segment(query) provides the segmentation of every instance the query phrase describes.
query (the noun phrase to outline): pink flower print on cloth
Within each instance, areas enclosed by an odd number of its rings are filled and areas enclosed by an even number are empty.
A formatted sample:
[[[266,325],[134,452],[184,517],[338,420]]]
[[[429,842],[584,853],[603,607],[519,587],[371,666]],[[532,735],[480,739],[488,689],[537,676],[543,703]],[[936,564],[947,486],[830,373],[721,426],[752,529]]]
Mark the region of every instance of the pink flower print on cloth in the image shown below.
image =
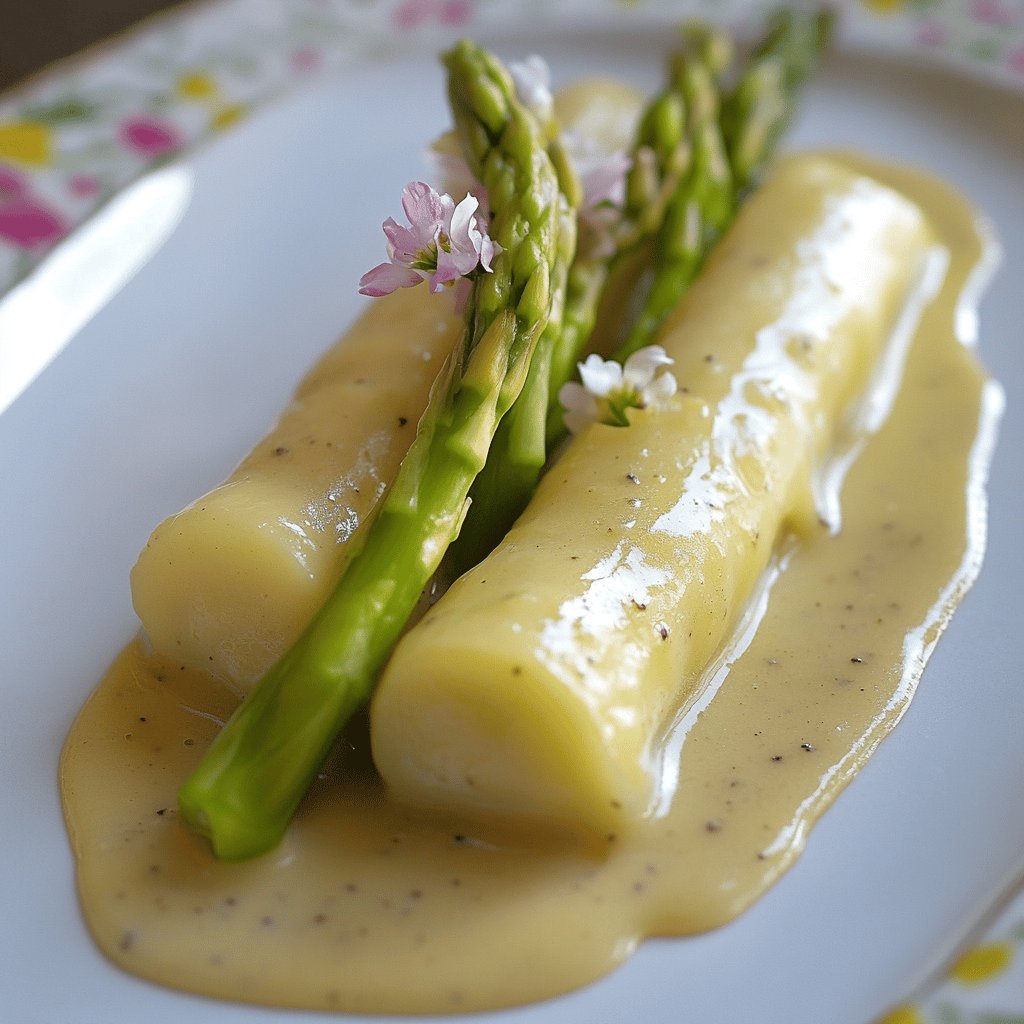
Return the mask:
[[[397,26],[404,29],[413,29],[433,19],[443,25],[464,25],[470,22],[472,15],[472,0],[404,0],[393,13],[392,18]]]
[[[23,250],[31,250],[51,245],[66,234],[67,226],[62,217],[42,202],[32,196],[26,179],[12,168],[0,164],[0,240],[6,241]]]
[[[135,115],[124,120],[119,127],[118,136],[123,146],[144,158],[152,160],[180,149],[184,141],[176,127],[168,122],[150,115]]]

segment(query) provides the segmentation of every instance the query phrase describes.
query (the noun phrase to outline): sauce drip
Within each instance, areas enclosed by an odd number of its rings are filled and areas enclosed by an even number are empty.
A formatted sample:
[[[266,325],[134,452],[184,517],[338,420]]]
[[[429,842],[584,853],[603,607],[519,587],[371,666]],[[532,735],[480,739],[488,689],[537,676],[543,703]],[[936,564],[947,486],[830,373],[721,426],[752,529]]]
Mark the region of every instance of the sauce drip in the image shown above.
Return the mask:
[[[849,470],[842,491],[842,531],[822,533],[790,552],[752,636],[734,644],[711,701],[674,731],[680,779],[669,808],[629,837],[608,835],[598,845],[487,825],[424,816],[389,804],[369,762],[365,721],[353,724],[311,791],[280,848],[250,863],[222,864],[176,821],[175,793],[238,699],[210,678],[148,655],[139,641],[125,649],[83,709],[67,740],[61,767],[62,791],[84,915],[101,950],[127,970],[160,983],[224,998],[289,1007],[367,1012],[457,1012],[513,1005],[565,992],[614,969],[646,935],[687,935],[721,925],[742,912],[796,860],[812,826],[907,708],[924,664],[954,607],[978,571],[984,530],[983,483],[1001,396],[964,345],[976,272],[989,252],[971,209],[951,190],[923,174],[844,158],[908,195],[926,211],[951,258],[945,285],[923,313],[891,413]]]

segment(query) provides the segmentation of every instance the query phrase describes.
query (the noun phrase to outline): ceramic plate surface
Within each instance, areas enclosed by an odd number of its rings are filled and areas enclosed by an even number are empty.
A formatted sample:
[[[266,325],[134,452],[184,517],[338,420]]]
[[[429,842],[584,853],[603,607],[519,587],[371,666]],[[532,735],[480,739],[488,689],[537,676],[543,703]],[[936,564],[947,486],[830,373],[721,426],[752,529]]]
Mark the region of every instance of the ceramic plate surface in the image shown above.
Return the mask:
[[[20,1024],[240,1024],[300,1024],[311,1015],[213,1002],[152,986],[112,967],[93,946],[78,911],[55,779],[61,743],[81,703],[135,628],[127,574],[154,524],[221,479],[267,428],[305,368],[363,308],[354,283],[381,255],[380,227],[406,181],[423,174],[419,151],[446,123],[442,76],[433,54],[409,49],[340,73],[265,110],[142,186],[181,206],[155,251],[0,418],[0,818],[0,979],[5,1019]],[[991,475],[989,551],[979,580],[942,639],[907,716],[812,834],[802,860],[736,923],[697,939],[649,941],[620,971],[579,992],[542,1005],[465,1019],[517,1024],[740,1022],[767,1024],[866,1024],[948,957],[991,900],[1021,868],[1024,849],[1024,703],[1021,699],[1021,482],[1024,478],[1024,352],[1020,349],[1024,260],[1024,96],[958,74],[862,52],[836,54],[810,89],[787,145],[846,147],[928,167],[963,190],[997,225],[1005,258],[981,305],[980,353],[1009,396]],[[600,70],[654,88],[667,34],[641,28],[634,31],[503,34],[482,40],[512,59],[537,51],[548,58],[560,82]],[[107,246],[138,239],[139,215],[110,221]]]

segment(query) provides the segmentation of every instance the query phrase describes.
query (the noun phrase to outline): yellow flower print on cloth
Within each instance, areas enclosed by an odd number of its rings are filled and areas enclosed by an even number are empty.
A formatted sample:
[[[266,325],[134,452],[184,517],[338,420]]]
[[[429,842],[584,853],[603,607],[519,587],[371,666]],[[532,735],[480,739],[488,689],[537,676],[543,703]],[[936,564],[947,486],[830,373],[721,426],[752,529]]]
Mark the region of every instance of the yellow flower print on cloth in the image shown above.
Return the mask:
[[[37,121],[25,120],[0,122],[0,160],[31,167],[40,167],[50,164],[52,157],[52,132],[48,126]]]
[[[871,11],[885,13],[890,13],[898,10],[906,5],[907,0],[863,0],[865,6]]]
[[[1009,967],[1013,959],[1013,948],[1011,944],[1003,942],[980,945],[973,948],[963,955],[950,971],[950,978],[965,985],[981,985],[996,977]]]
[[[1021,1002],[1021,994],[1024,990],[1024,892],[1007,905],[1000,918],[983,939],[965,950],[940,979],[904,1004],[894,1008],[878,1019],[874,1024],[1024,1024],[1024,1006]]]

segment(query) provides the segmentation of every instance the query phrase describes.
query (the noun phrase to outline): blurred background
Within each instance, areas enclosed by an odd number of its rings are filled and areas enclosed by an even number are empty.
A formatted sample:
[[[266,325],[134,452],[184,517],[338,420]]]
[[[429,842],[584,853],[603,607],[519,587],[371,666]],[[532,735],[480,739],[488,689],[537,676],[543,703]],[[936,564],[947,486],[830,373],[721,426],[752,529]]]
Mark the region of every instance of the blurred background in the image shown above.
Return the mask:
[[[2,5],[2,30],[0,34],[0,92],[8,88],[54,61],[72,54],[93,43],[125,29],[145,17],[175,4],[171,0],[12,0]]]

